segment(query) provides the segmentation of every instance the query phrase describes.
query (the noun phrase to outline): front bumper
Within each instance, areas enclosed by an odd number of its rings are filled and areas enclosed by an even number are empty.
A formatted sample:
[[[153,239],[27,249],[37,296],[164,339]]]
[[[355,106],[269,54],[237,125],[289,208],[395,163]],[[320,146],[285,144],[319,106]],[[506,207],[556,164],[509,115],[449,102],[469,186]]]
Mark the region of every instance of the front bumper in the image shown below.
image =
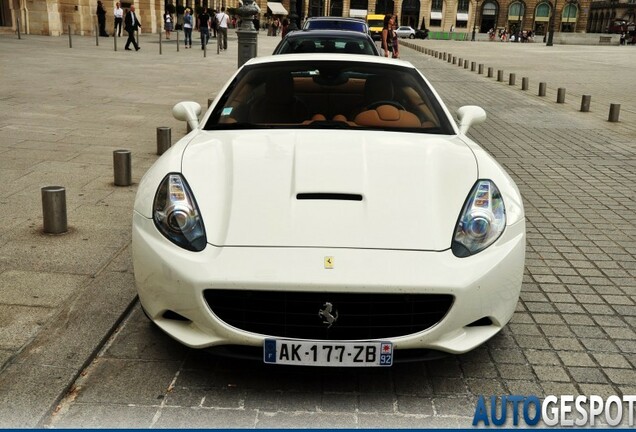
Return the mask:
[[[162,236],[156,229],[152,220],[134,212],[133,223],[133,261],[137,287],[142,305],[153,321],[169,335],[187,346],[201,348],[224,345],[262,346],[266,335],[241,330],[231,326],[217,318],[204,299],[204,291],[209,289],[283,291],[373,293],[446,294],[454,296],[453,305],[441,321],[424,331],[399,337],[382,339],[393,342],[395,350],[414,349],[429,349],[455,353],[467,352],[492,337],[509,321],[516,307],[522,282],[525,252],[525,225],[523,221],[508,227],[500,239],[486,250],[469,258],[455,258],[450,250],[438,252],[333,248],[265,247],[215,247],[209,244],[204,251],[196,253],[180,249]],[[484,317],[490,319],[491,325],[468,326]],[[325,257],[333,257],[333,268],[326,268]],[[175,314],[186,319],[170,319]]]

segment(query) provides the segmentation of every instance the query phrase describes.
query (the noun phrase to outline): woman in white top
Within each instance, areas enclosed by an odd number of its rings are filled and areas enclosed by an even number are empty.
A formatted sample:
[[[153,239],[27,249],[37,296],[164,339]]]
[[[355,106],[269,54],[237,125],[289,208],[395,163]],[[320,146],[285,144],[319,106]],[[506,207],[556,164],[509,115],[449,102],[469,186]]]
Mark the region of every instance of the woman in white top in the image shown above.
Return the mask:
[[[166,33],[166,39],[170,39],[170,35],[173,30],[173,19],[171,13],[170,13],[166,11],[163,16],[164,20],[164,29]]]

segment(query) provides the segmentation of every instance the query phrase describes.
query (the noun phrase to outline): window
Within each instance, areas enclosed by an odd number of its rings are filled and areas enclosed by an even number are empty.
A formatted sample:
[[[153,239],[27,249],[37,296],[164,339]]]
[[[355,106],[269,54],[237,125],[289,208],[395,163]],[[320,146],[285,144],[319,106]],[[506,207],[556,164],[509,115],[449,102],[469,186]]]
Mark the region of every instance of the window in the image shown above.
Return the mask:
[[[565,6],[565,7],[562,14],[562,21],[565,22],[575,22],[578,14],[578,10],[575,4],[569,4]]]
[[[518,2],[511,4],[509,7],[509,18],[507,18],[511,21],[519,21],[519,19],[523,17],[525,13],[525,8],[523,4],[519,2]]]
[[[442,23],[443,0],[432,0],[430,25],[432,27],[441,27]]]
[[[538,4],[535,16],[538,18],[548,18],[550,15],[550,7],[547,3],[543,3],[539,5]]]
[[[490,2],[484,5],[482,13],[482,16],[487,16],[491,17],[496,15],[497,13],[497,8],[495,4]]]

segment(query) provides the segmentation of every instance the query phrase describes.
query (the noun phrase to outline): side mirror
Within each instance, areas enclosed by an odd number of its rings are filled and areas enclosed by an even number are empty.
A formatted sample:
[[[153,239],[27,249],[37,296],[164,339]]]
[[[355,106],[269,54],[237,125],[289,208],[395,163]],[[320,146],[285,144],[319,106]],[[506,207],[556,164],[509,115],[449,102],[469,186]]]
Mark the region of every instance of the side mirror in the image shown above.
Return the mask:
[[[466,134],[468,130],[472,125],[481,123],[485,121],[487,117],[486,113],[484,109],[478,106],[470,105],[460,107],[457,111],[457,117],[459,121],[459,129],[461,134]]]
[[[172,110],[173,115],[177,120],[189,122],[188,123],[191,129],[197,128],[199,124],[198,117],[201,112],[201,106],[196,102],[189,101],[185,101],[176,104]]]

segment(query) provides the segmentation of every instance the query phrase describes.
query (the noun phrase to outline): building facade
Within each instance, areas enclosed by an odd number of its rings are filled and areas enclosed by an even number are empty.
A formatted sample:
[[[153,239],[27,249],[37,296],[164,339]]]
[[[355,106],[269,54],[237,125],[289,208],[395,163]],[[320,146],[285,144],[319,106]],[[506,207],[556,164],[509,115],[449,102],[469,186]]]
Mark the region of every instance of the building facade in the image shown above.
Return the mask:
[[[605,32],[609,21],[620,16],[633,17],[636,0],[613,0],[593,3],[589,0],[295,0],[296,14],[302,21],[303,17],[322,15],[363,17],[367,14],[395,13],[401,25],[409,25],[415,28],[426,28],[436,31],[472,32],[473,28],[480,33],[503,29],[510,31],[531,30],[542,36],[548,29],[551,16],[554,12],[554,28],[556,32]],[[95,34],[97,22],[96,0],[0,0],[0,29],[16,31],[19,20],[21,33],[58,36],[70,30],[73,34],[90,35]],[[161,31],[165,7],[174,8],[177,14],[177,23],[185,6],[197,10],[203,6],[217,9],[223,6],[231,10],[240,6],[239,0],[137,0],[133,1],[121,1],[122,7],[127,8],[134,3],[144,33]],[[261,9],[261,23],[274,14],[282,15],[281,11],[290,11],[290,0],[283,0],[268,8],[268,0],[255,0]],[[113,10],[116,0],[102,0],[107,10],[107,29],[113,29]],[[588,20],[592,9],[592,19]]]
[[[587,25],[587,32],[619,32],[618,28],[627,24],[632,24],[636,23],[636,0],[612,0],[608,1],[596,1],[591,3],[590,14]]]

